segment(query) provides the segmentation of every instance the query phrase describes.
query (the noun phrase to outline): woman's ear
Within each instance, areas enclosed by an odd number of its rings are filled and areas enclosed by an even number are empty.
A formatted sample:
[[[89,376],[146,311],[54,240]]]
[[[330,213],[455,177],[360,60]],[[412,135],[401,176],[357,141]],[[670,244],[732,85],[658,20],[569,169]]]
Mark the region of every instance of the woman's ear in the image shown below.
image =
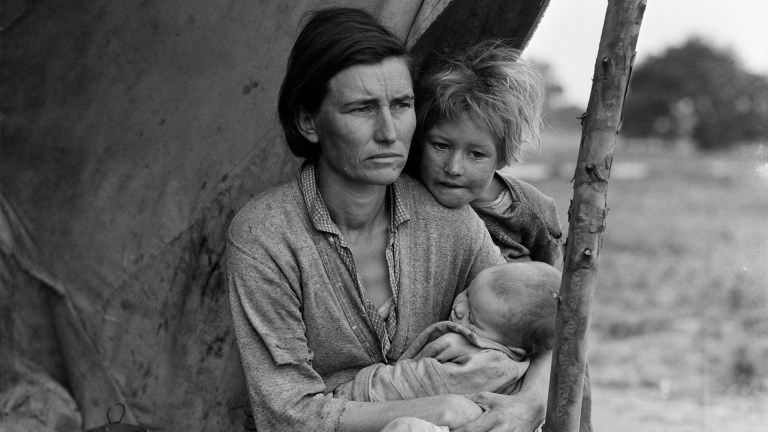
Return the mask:
[[[319,138],[315,126],[315,120],[314,115],[308,112],[302,107],[300,107],[297,114],[296,119],[296,123],[299,130],[302,135],[309,141],[315,144],[319,142]]]

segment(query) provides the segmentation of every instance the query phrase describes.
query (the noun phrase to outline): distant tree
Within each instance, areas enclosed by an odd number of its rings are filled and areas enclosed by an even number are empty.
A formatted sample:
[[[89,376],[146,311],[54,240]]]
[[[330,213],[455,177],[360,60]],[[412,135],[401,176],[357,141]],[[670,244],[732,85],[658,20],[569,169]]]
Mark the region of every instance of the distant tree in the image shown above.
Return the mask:
[[[631,77],[630,92],[625,105],[622,133],[630,136],[647,137],[658,137],[672,141],[682,139],[692,139],[700,149],[717,149],[768,137],[768,78],[745,71],[729,52],[711,46],[700,39],[694,38],[636,66]]]
[[[540,61],[533,61],[539,70],[544,78],[546,85],[546,92],[545,109],[549,109],[560,104],[564,90],[554,75],[551,65]]]
[[[546,124],[550,127],[555,129],[574,128],[580,127],[580,123],[579,116],[584,112],[584,108],[579,108],[574,106],[564,99],[564,89],[555,76],[550,65],[542,62],[536,62],[536,66],[541,72],[545,80],[546,86],[546,98],[544,104],[544,116]]]

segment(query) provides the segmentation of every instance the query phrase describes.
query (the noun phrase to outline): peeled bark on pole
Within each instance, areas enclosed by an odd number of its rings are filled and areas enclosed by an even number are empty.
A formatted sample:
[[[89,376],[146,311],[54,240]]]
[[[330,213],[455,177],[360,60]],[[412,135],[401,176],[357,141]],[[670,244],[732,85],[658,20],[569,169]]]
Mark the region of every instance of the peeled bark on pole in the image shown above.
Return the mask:
[[[591,318],[591,303],[595,290],[598,268],[598,262],[607,212],[607,189],[616,138],[621,123],[623,106],[634,57],[635,49],[647,0],[609,0],[597,58],[588,108],[582,123],[582,135],[574,181],[574,192],[569,211],[569,231],[565,251],[549,391],[547,412],[544,430],[548,432],[578,431],[586,361],[586,336]]]

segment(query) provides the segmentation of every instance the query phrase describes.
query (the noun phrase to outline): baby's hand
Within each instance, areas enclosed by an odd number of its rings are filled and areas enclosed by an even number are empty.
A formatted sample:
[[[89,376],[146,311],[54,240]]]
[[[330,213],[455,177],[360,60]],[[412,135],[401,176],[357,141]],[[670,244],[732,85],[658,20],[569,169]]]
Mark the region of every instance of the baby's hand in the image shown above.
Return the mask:
[[[452,361],[458,358],[482,350],[470,342],[462,335],[455,333],[447,333],[424,346],[418,354],[413,359],[418,360],[425,358],[434,358],[441,363]]]

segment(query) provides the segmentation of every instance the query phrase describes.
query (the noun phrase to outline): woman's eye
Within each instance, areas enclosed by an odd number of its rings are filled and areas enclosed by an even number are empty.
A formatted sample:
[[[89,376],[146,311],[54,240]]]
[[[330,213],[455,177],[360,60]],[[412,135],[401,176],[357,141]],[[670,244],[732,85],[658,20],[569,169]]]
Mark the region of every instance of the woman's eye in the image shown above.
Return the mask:
[[[412,103],[410,102],[399,102],[394,105],[394,109],[399,110],[408,110],[412,108]]]
[[[432,145],[435,149],[440,150],[447,150],[451,147],[448,144],[440,142],[432,142]]]
[[[473,151],[469,153],[470,156],[475,159],[481,159],[485,157],[486,156],[484,153],[476,151]]]

